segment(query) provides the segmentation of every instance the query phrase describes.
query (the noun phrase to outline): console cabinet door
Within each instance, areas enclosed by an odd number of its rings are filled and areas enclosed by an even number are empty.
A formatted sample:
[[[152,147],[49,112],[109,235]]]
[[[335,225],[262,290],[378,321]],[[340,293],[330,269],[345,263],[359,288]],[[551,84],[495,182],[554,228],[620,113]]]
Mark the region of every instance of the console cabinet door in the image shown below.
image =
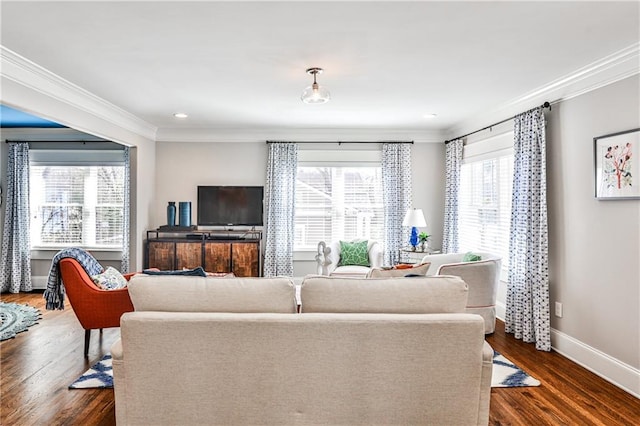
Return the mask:
[[[203,265],[202,260],[202,242],[176,242],[176,269],[180,270],[184,268],[189,269],[193,269]]]
[[[211,242],[205,242],[205,251],[204,268],[207,272],[222,273],[227,273],[231,272],[231,243]]]
[[[232,271],[236,277],[259,277],[259,242],[234,242],[231,247],[232,257]]]
[[[171,270],[175,269],[175,242],[148,241],[147,245],[148,257],[148,261],[145,268],[157,268],[161,270]]]

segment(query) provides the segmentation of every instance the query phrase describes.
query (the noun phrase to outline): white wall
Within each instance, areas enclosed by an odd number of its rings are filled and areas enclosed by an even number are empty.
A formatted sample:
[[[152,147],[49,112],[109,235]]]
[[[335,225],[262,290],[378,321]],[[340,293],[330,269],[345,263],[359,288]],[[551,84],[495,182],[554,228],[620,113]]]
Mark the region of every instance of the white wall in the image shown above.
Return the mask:
[[[593,137],[640,127],[640,77],[637,75],[555,105],[548,114],[547,139],[550,277],[551,306],[554,347],[616,381],[640,396],[640,266],[640,200],[600,201],[594,198]],[[553,308],[556,301],[563,303],[563,318],[554,317]],[[634,148],[633,161],[639,161],[640,146]],[[634,181],[640,185],[640,176],[635,176]]]
[[[166,206],[168,201],[192,201],[192,222],[196,222],[197,200],[197,185],[265,185],[268,148],[265,142],[254,143],[246,142],[239,143],[199,142],[157,142],[156,147],[156,195],[151,214],[151,229],[166,223]],[[414,207],[423,209],[427,220],[427,231],[433,235],[431,244],[439,249],[442,239],[444,199],[444,144],[428,143],[417,143],[412,146],[412,170]],[[294,257],[294,275],[298,276],[315,273],[316,269],[313,253],[296,253]]]

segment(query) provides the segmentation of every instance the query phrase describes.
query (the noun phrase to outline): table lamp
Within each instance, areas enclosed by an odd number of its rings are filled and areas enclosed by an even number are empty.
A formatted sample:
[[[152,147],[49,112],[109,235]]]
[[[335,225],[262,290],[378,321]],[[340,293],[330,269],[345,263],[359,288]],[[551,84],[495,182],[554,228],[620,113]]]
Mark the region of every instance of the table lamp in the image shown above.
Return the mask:
[[[410,208],[406,213],[403,220],[402,225],[405,226],[412,226],[409,242],[413,249],[415,249],[418,243],[418,227],[426,227],[426,221],[422,209]]]

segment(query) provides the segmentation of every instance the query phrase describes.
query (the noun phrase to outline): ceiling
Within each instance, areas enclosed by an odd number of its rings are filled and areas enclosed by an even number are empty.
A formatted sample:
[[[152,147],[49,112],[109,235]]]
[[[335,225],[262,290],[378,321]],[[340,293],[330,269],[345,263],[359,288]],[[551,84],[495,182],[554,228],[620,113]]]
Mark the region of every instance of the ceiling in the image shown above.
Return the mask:
[[[507,105],[621,50],[640,43],[640,2],[622,2],[362,2],[269,2],[170,2],[128,1],[108,2],[2,1],[1,45],[159,129],[401,129],[442,132],[487,110]],[[304,70],[314,66],[326,69],[317,80],[331,91],[332,101],[321,105],[303,104],[299,95],[313,80]],[[187,112],[188,119],[175,119],[174,112]],[[437,118],[425,119],[426,113],[437,113]]]

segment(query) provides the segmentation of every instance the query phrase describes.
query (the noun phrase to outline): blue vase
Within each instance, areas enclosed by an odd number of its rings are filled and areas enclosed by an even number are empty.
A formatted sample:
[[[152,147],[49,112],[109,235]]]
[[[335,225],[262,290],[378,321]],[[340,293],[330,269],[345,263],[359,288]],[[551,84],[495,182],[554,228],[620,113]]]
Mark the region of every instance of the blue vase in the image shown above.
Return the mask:
[[[191,202],[179,202],[179,226],[184,227],[191,227]]]
[[[170,226],[175,226],[176,214],[176,209],[175,202],[168,202],[167,211],[167,225]]]

